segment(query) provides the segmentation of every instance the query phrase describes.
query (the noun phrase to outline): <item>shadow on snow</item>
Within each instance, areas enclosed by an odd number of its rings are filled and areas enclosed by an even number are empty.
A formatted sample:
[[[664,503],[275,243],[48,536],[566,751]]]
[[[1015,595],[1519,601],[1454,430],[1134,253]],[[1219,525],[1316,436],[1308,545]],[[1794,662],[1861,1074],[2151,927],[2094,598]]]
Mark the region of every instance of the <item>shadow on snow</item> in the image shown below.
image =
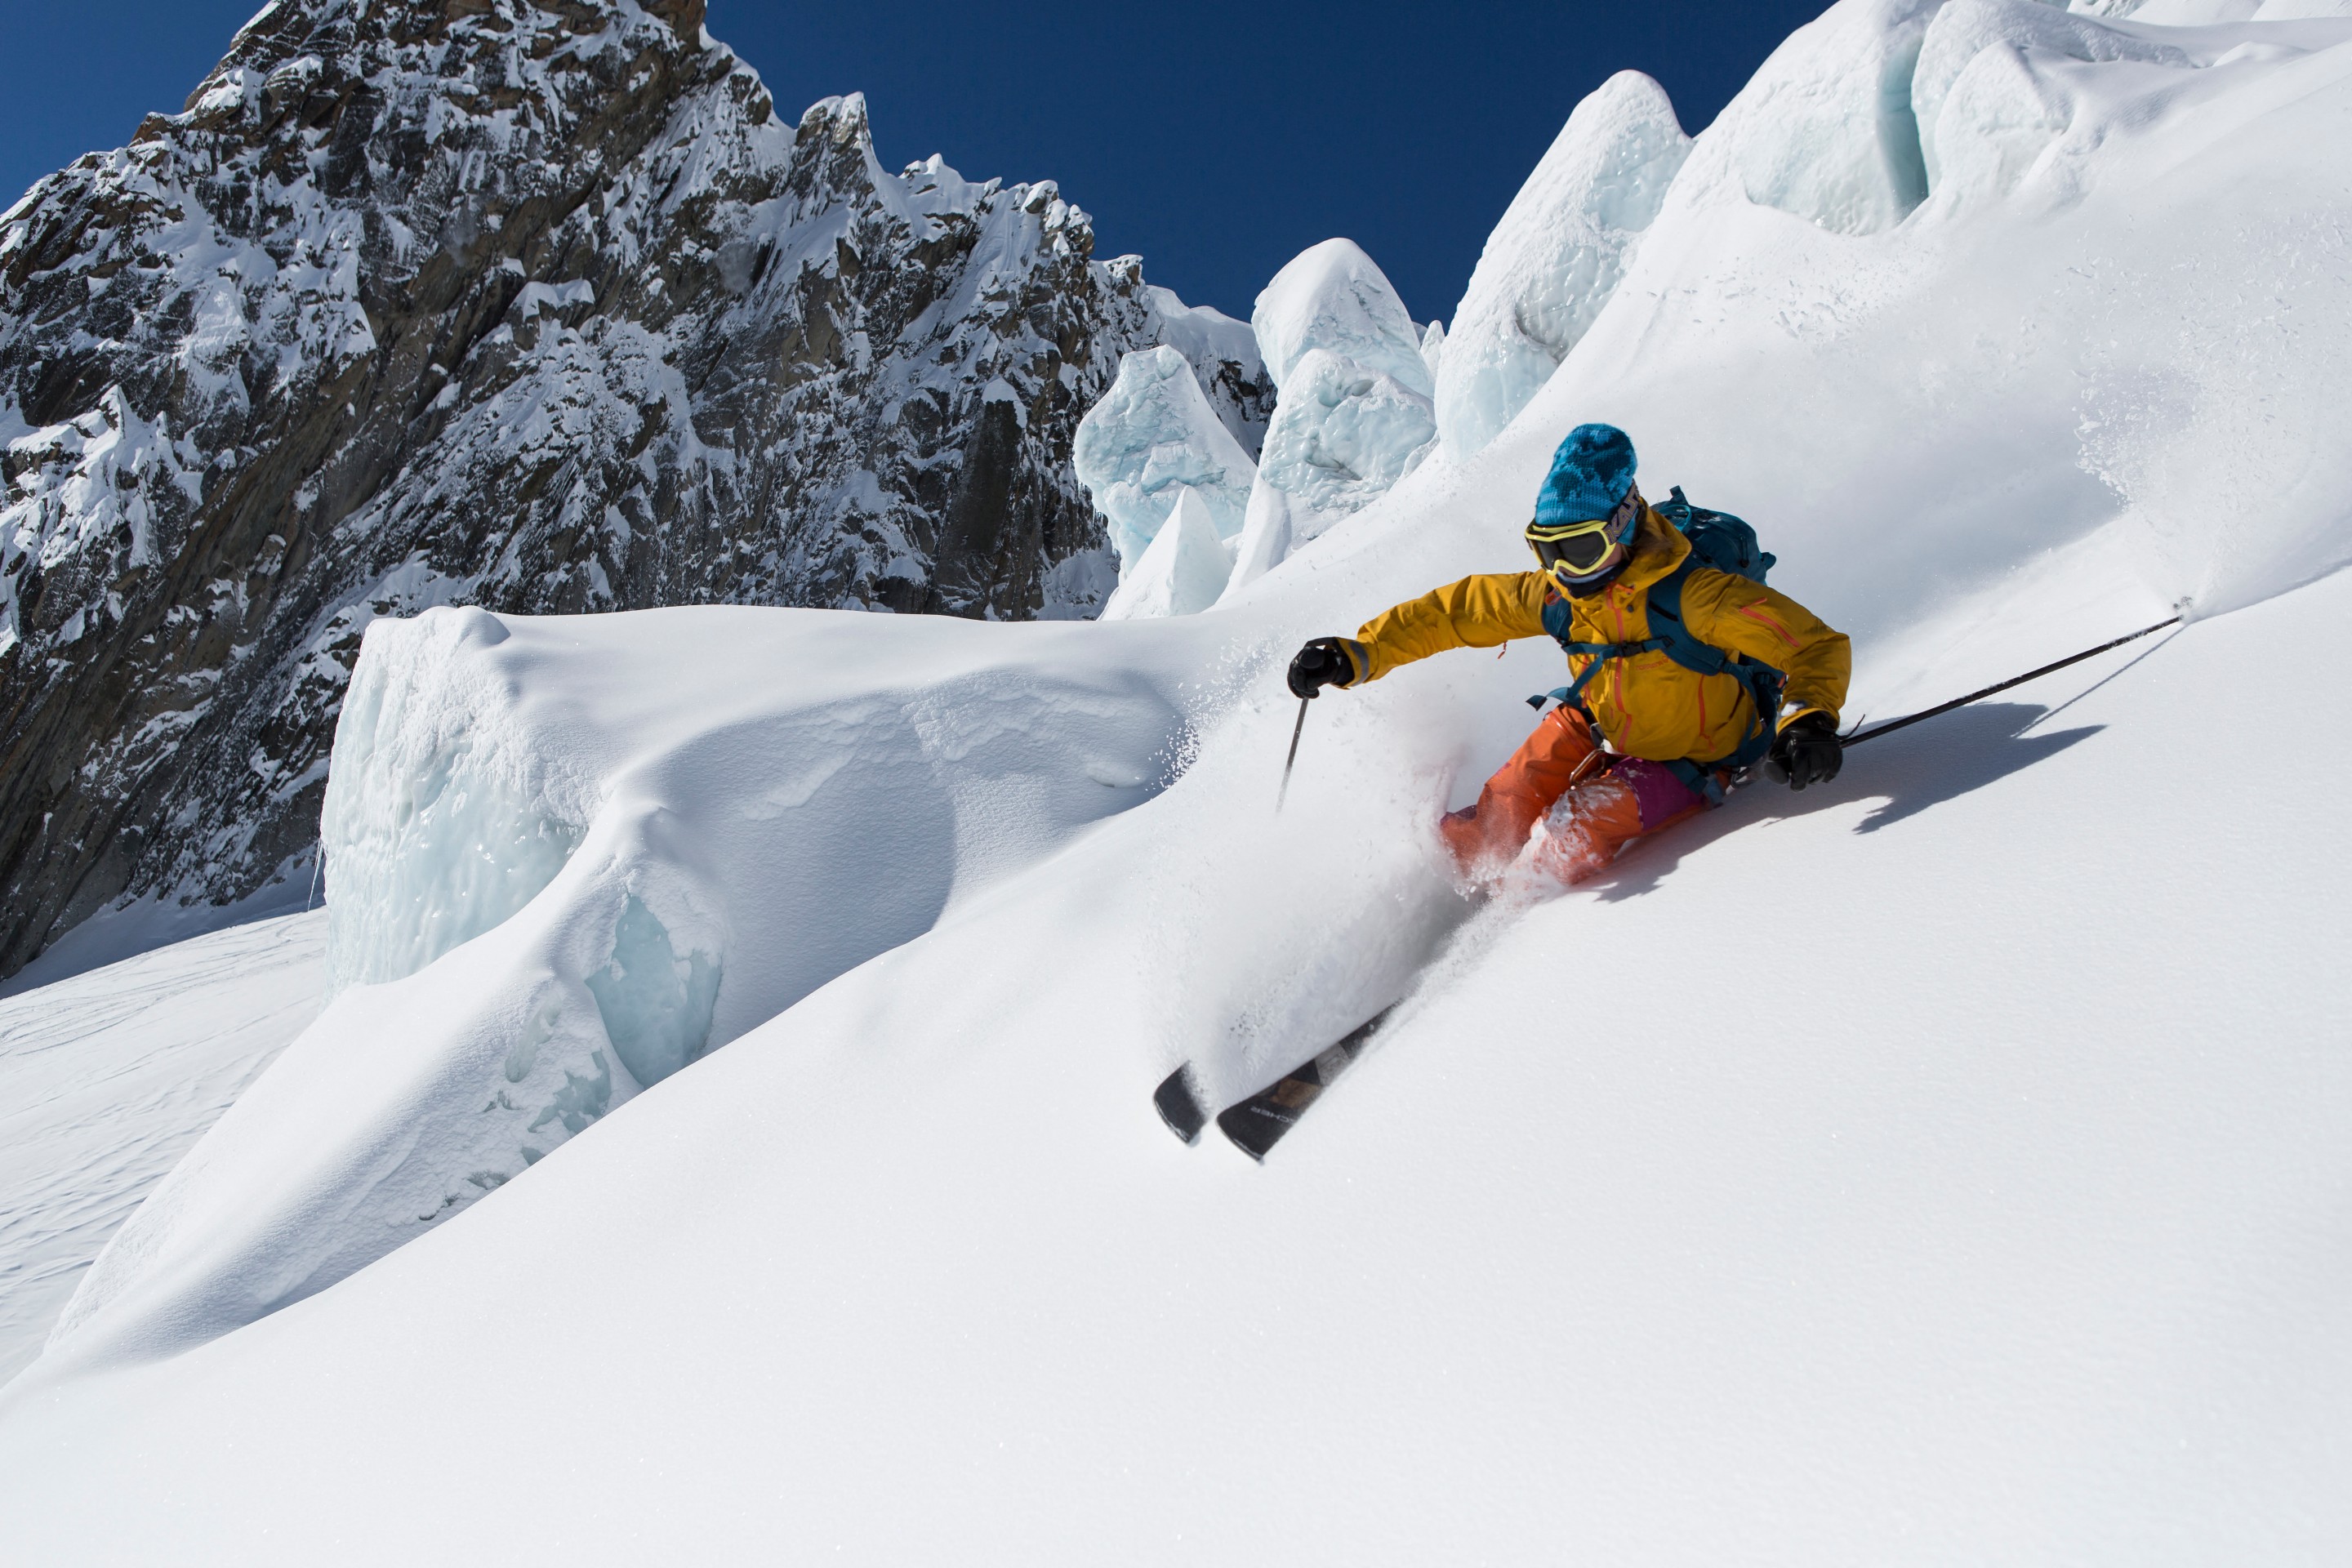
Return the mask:
[[[1611,872],[1584,886],[1607,902],[1634,898],[1653,890],[1693,851],[1730,832],[1764,822],[1790,819],[1875,798],[1880,803],[1855,826],[1856,833],[1872,834],[2036,764],[2105,729],[2093,725],[2031,735],[2032,726],[2057,710],[2035,704],[1988,703],[1951,712],[1873,744],[1869,750],[1848,758],[1836,782],[1793,793],[1763,779],[1735,794],[1724,808],[1633,847]]]

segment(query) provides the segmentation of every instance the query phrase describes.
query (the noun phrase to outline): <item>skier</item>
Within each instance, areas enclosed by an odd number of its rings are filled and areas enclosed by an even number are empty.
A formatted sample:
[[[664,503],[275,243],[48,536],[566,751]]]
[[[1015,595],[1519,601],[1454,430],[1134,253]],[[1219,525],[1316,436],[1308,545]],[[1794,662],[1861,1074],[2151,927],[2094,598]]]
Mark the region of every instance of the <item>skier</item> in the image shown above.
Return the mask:
[[[1550,634],[1565,647],[1575,681],[1513,756],[1486,782],[1475,805],[1444,816],[1440,832],[1465,875],[1485,879],[1517,860],[1565,884],[1595,874],[1633,841],[1720,802],[1733,778],[1758,759],[1794,790],[1835,778],[1842,758],[1836,723],[1852,668],[1849,639],[1761,582],[1696,563],[1684,570],[1693,544],[1634,489],[1635,453],[1629,437],[1612,426],[1588,424],[1572,430],[1557,450],[1525,534],[1540,570],[1468,577],[1377,615],[1351,638],[1323,637],[1306,643],[1287,670],[1293,695],[1312,699],[1325,686],[1350,688],[1444,650]],[[1670,647],[1697,654],[1722,672],[1689,668]],[[1677,613],[1687,636],[1680,644],[1659,630]]]

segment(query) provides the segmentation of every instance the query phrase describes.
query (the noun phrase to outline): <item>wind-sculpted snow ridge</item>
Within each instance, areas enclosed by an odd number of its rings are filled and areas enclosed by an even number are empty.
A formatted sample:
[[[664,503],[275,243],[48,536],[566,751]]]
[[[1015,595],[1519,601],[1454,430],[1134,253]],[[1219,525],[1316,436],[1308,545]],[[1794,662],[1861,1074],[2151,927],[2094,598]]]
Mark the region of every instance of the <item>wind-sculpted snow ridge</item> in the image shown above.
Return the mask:
[[[1646,75],[1622,71],[1580,103],[1487,241],[1446,336],[1435,374],[1436,425],[1446,452],[1458,459],[1475,454],[1502,430],[1549,377],[1607,302],[1642,232],[1653,222],[1691,146],[1663,89]]]
[[[1927,183],[1940,195],[1955,189],[1999,194],[2011,187],[2074,118],[2058,74],[2048,68],[2058,61],[2107,62],[2128,60],[2180,69],[2192,65],[2190,54],[2171,43],[2112,27],[2028,0],[1956,0],[1937,14],[1927,29],[1915,72],[1912,94]],[[1953,119],[1949,150],[1939,151],[1942,118],[1948,108]]]
[[[967,182],[937,156],[893,175],[876,163],[862,98],[826,99],[795,123],[778,118],[756,75],[703,32],[700,0],[489,0],[461,5],[273,0],[176,115],[151,116],[129,148],[89,156],[37,184],[0,223],[0,675],[11,694],[0,719],[0,974],[14,970],[81,918],[130,894],[232,900],[307,865],[335,713],[367,622],[446,603],[544,614],[700,601],[840,605],[1010,619],[1091,614],[1115,577],[1100,523],[1068,468],[1070,436],[1128,351],[1174,342],[1234,431],[1262,429],[1270,395],[1244,327],[1146,284],[1136,258],[1094,261],[1091,221],[1050,183]]]
[[[1251,322],[1277,399],[1251,491],[1229,593],[1243,588],[1339,521],[1373,502],[1427,456],[1435,437],[1432,373],[1418,332],[1392,286],[1372,259],[1350,240],[1334,238],[1310,247],[1284,267],[1257,299]]]
[[[459,1212],[640,1093],[878,952],[904,943],[1092,822],[1153,796],[1181,763],[1202,638],[1147,626],[1125,632],[1114,670],[1092,674],[1084,626],[992,635],[968,623],[737,607],[509,621],[472,607],[373,625],[342,720],[323,828],[333,1003],[119,1232],[58,1322],[51,1360],[84,1363],[171,1353],[310,1296]]]

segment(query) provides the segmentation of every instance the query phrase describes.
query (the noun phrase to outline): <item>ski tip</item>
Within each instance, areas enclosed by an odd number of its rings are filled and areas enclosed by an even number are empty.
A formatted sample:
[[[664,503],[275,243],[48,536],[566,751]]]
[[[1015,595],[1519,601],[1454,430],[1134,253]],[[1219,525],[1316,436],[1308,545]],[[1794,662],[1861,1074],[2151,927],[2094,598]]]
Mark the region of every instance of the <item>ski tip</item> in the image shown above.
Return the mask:
[[[1188,1147],[1197,1142],[1208,1121],[1208,1114],[1202,1102],[1189,1061],[1169,1075],[1154,1091],[1153,1103],[1163,1121]]]
[[[1219,1128],[1232,1143],[1256,1163],[1263,1164],[1270,1149],[1288,1131],[1296,1118],[1269,1109],[1265,1093],[1227,1109],[1217,1117]]]

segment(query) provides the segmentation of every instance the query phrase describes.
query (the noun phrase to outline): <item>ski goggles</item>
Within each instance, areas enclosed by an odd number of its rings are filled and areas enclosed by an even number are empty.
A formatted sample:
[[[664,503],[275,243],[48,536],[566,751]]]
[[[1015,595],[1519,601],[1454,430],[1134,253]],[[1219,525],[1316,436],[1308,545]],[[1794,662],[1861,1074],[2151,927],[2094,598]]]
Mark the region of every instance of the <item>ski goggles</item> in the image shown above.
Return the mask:
[[[1585,583],[1614,567],[1632,531],[1641,506],[1638,491],[1630,488],[1624,499],[1608,517],[1554,525],[1529,522],[1525,536],[1545,574],[1563,584]]]

